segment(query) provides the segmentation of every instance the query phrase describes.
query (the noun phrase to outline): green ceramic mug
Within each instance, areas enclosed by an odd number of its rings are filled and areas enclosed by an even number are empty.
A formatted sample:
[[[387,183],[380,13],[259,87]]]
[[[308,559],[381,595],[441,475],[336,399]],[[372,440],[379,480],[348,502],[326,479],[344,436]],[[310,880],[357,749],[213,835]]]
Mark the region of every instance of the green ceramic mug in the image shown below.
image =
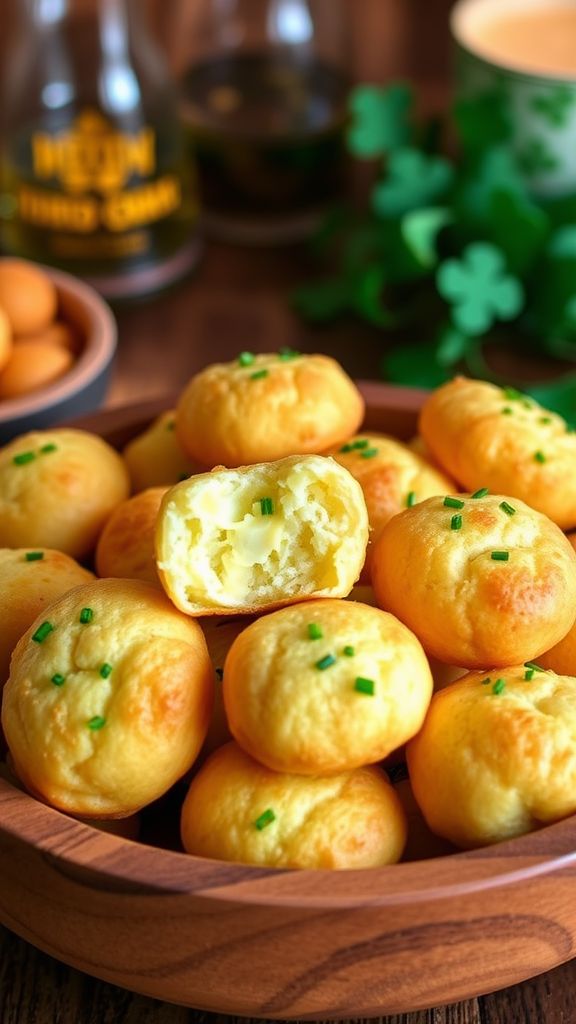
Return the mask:
[[[478,100],[478,144],[482,145],[483,131],[492,146],[498,142],[510,151],[530,193],[544,201],[576,196],[576,0],[459,0],[452,11],[451,28],[457,51],[457,95],[464,100]]]

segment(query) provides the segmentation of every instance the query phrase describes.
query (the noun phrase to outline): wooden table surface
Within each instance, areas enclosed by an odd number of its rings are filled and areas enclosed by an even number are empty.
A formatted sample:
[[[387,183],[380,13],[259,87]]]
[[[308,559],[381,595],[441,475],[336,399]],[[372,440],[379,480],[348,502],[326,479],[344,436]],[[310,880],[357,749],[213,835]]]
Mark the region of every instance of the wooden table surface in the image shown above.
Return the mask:
[[[164,396],[181,388],[192,373],[209,361],[230,358],[242,350],[266,351],[287,344],[306,350],[331,352],[356,376],[378,378],[383,345],[379,332],[350,322],[319,330],[305,329],[290,310],[288,300],[291,288],[313,272],[305,251],[295,247],[278,251],[236,249],[214,244],[206,247],[204,259],[196,275],[169,293],[150,302],[118,311],[119,349],[108,401],[109,406]],[[231,1024],[235,1019],[156,1002],[95,980],[58,963],[0,927],[0,1024],[204,1024]],[[542,976],[500,992],[446,1007],[382,1018],[380,1024],[576,1024],[576,962],[572,961]]]

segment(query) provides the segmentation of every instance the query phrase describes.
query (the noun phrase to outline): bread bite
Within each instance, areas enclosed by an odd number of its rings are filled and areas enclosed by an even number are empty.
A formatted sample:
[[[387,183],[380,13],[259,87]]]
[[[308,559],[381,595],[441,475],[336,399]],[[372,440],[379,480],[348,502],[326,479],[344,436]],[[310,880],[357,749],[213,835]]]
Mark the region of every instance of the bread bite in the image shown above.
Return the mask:
[[[42,612],[16,646],[3,698],[2,723],[17,774],[31,792],[53,806],[77,816],[107,818],[128,816],[162,795],[191,767],[206,735],[213,699],[213,672],[200,626],[177,611],[159,589],[141,581],[99,580],[70,592]]]
[[[49,549],[32,550],[28,549],[0,549],[0,689],[8,678],[10,657],[17,642],[38,615],[57,599],[75,587],[88,583],[94,579],[94,575],[64,553]]]
[[[421,645],[414,635],[393,616],[367,605],[347,601],[323,600],[293,605],[260,618],[244,630],[231,645],[224,667],[224,702],[230,730],[241,747],[272,770],[313,775],[343,771],[379,761],[412,737],[422,725],[432,694],[432,676]]]
[[[519,500],[481,492],[471,495],[432,497],[395,517],[386,525],[375,548],[372,563],[372,581],[378,604],[399,617],[419,637],[426,651],[445,663],[467,668],[509,665],[538,657],[567,633],[576,618],[576,553],[557,525]]]
[[[320,869],[358,869],[382,866],[399,860],[406,840],[406,823],[401,804],[382,771],[372,767],[325,777],[306,777],[272,772],[252,759],[232,742],[215,752],[194,778],[182,809],[181,826],[182,842],[187,852],[200,856],[272,867]]]
[[[420,417],[420,429],[426,443],[445,469],[469,491],[487,486],[494,492],[519,498],[547,516],[564,529],[576,527],[576,434],[570,431],[564,419],[512,388],[504,388],[482,381],[456,378],[433,392],[424,405]]]
[[[576,678],[540,671],[529,665],[522,665],[471,673],[435,695],[421,732],[408,744],[407,751],[412,789],[431,830],[465,849],[519,836],[576,812]]]
[[[0,547],[53,548],[80,559],[93,550],[102,527],[115,507],[129,495],[129,484],[127,472],[122,459],[110,445],[94,434],[69,428],[32,432],[22,435],[0,449]]]
[[[175,410],[167,410],[156,418],[145,430],[126,445],[122,452],[130,477],[132,491],[136,493],[157,486],[171,486],[200,469],[183,450],[176,436],[175,427]]]
[[[139,579],[159,585],[155,556],[155,535],[157,518],[163,496],[166,492],[167,487],[158,487],[145,490],[117,505],[106,523],[98,540],[95,555],[95,563],[97,572],[100,577],[116,577],[130,579]]]
[[[277,354],[254,355],[244,352],[234,362],[211,365],[192,378],[179,399],[176,414],[177,437],[191,457],[208,466],[220,464],[230,467],[275,460],[297,454],[319,453],[349,437],[359,426],[364,416],[364,402],[357,387],[334,359],[323,355],[304,355],[288,351]]]
[[[163,499],[157,523],[156,552],[158,571],[162,584],[176,606],[191,615],[251,613],[315,597],[347,595],[360,574],[369,533],[366,507],[360,486],[348,472],[331,459],[318,456],[299,456],[275,462],[197,475],[169,490]]]

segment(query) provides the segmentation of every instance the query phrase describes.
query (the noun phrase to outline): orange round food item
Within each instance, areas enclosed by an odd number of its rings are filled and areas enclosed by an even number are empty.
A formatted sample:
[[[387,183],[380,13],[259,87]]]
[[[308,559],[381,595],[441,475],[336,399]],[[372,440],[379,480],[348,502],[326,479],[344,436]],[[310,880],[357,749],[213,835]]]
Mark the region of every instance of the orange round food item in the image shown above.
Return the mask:
[[[104,524],[115,507],[128,496],[129,484],[127,472],[121,456],[101,438],[91,433],[70,428],[57,428],[21,435],[0,449],[0,547],[52,547],[79,559],[92,551]]]
[[[346,439],[359,427],[364,415],[364,402],[358,388],[334,359],[323,355],[296,355],[286,358],[281,354],[252,355],[245,352],[232,363],[211,365],[192,378],[178,401],[176,416],[176,429],[179,440],[186,451],[204,465],[232,467],[277,460],[290,455],[320,453]]]
[[[406,747],[412,790],[430,828],[459,847],[469,848],[493,843],[524,834],[576,812],[576,678],[538,671],[522,665],[468,674],[434,696],[422,730]]]
[[[507,665],[535,658],[565,636],[576,618],[576,553],[560,529],[549,519],[517,499],[489,494],[476,497],[465,495],[430,498],[390,520],[375,547],[372,563],[372,581],[378,604],[399,617],[419,637],[426,651],[441,661],[466,668]]]
[[[75,588],[43,611],[16,645],[3,698],[2,723],[17,773],[31,792],[63,811],[85,817],[113,818],[130,815],[162,795],[191,767],[206,736],[213,698],[213,673],[202,631],[196,623],[176,610],[159,589],[141,581],[106,579]]]
[[[163,496],[168,488],[156,487],[141,492],[116,506],[100,535],[96,549],[95,558],[96,571],[100,577],[117,577],[129,579],[138,579],[159,585],[155,556],[155,536],[157,516]]]
[[[272,770],[311,775],[350,770],[363,765],[378,762],[411,738],[422,725],[432,694],[432,677],[428,663],[418,639],[397,618],[376,608],[349,601],[323,600],[293,605],[260,618],[244,630],[231,645],[224,667],[224,703],[231,733],[244,750]]]
[[[184,452],[176,436],[175,427],[175,410],[168,410],[155,419],[146,430],[131,441],[122,452],[130,474],[132,489],[135,493],[156,486],[171,486],[201,470]]]
[[[57,297],[56,288],[46,273],[30,261],[8,258],[0,260],[0,305],[9,319],[14,336],[33,334],[44,330],[55,319],[57,308]]]
[[[434,455],[451,475],[468,491],[486,487],[495,492],[519,498],[547,516],[564,529],[574,528],[576,524],[576,434],[569,431],[564,420],[513,389],[499,387],[483,381],[456,378],[432,393],[424,405],[420,417],[420,431]]]
[[[19,336],[18,340],[18,344],[38,343],[56,345],[69,351],[73,354],[77,354],[80,344],[77,330],[68,323],[59,320],[52,323],[42,331],[35,334]]]
[[[0,399],[11,399],[41,389],[64,375],[73,365],[74,360],[71,352],[66,349],[47,342],[37,341],[23,341],[14,345],[9,359],[0,373]]]
[[[9,360],[13,349],[12,332],[8,318],[0,306],[0,373]]]
[[[564,638],[560,640],[557,644],[538,658],[539,664],[560,674],[571,675],[576,676],[576,622],[568,632]],[[576,551],[576,534],[572,534],[567,538]]]
[[[48,549],[35,550],[2,548],[0,554],[0,689],[8,677],[10,657],[17,642],[33,621],[48,605],[73,588],[93,580],[93,574],[79,565],[76,561],[60,551]]]
[[[182,841],[187,852],[204,857],[282,868],[333,869],[363,869],[393,863],[400,859],[406,838],[406,821],[400,802],[383,772],[375,766],[329,776],[301,776],[272,772],[248,756],[235,743],[222,747],[213,754],[193,779],[182,809],[181,824]]]

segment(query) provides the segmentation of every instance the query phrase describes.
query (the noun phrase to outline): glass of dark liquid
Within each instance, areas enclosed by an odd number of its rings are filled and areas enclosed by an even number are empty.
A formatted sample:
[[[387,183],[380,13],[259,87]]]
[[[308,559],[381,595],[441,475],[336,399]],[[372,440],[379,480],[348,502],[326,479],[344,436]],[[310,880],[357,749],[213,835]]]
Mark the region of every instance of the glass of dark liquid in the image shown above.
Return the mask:
[[[209,233],[234,241],[250,243],[273,243],[294,241],[308,236],[342,191],[344,168],[343,131],[346,119],[346,101],[349,84],[346,69],[345,1],[335,0],[210,0],[189,35],[197,41],[197,55],[187,60],[181,75],[181,110],[199,170],[204,223]]]

